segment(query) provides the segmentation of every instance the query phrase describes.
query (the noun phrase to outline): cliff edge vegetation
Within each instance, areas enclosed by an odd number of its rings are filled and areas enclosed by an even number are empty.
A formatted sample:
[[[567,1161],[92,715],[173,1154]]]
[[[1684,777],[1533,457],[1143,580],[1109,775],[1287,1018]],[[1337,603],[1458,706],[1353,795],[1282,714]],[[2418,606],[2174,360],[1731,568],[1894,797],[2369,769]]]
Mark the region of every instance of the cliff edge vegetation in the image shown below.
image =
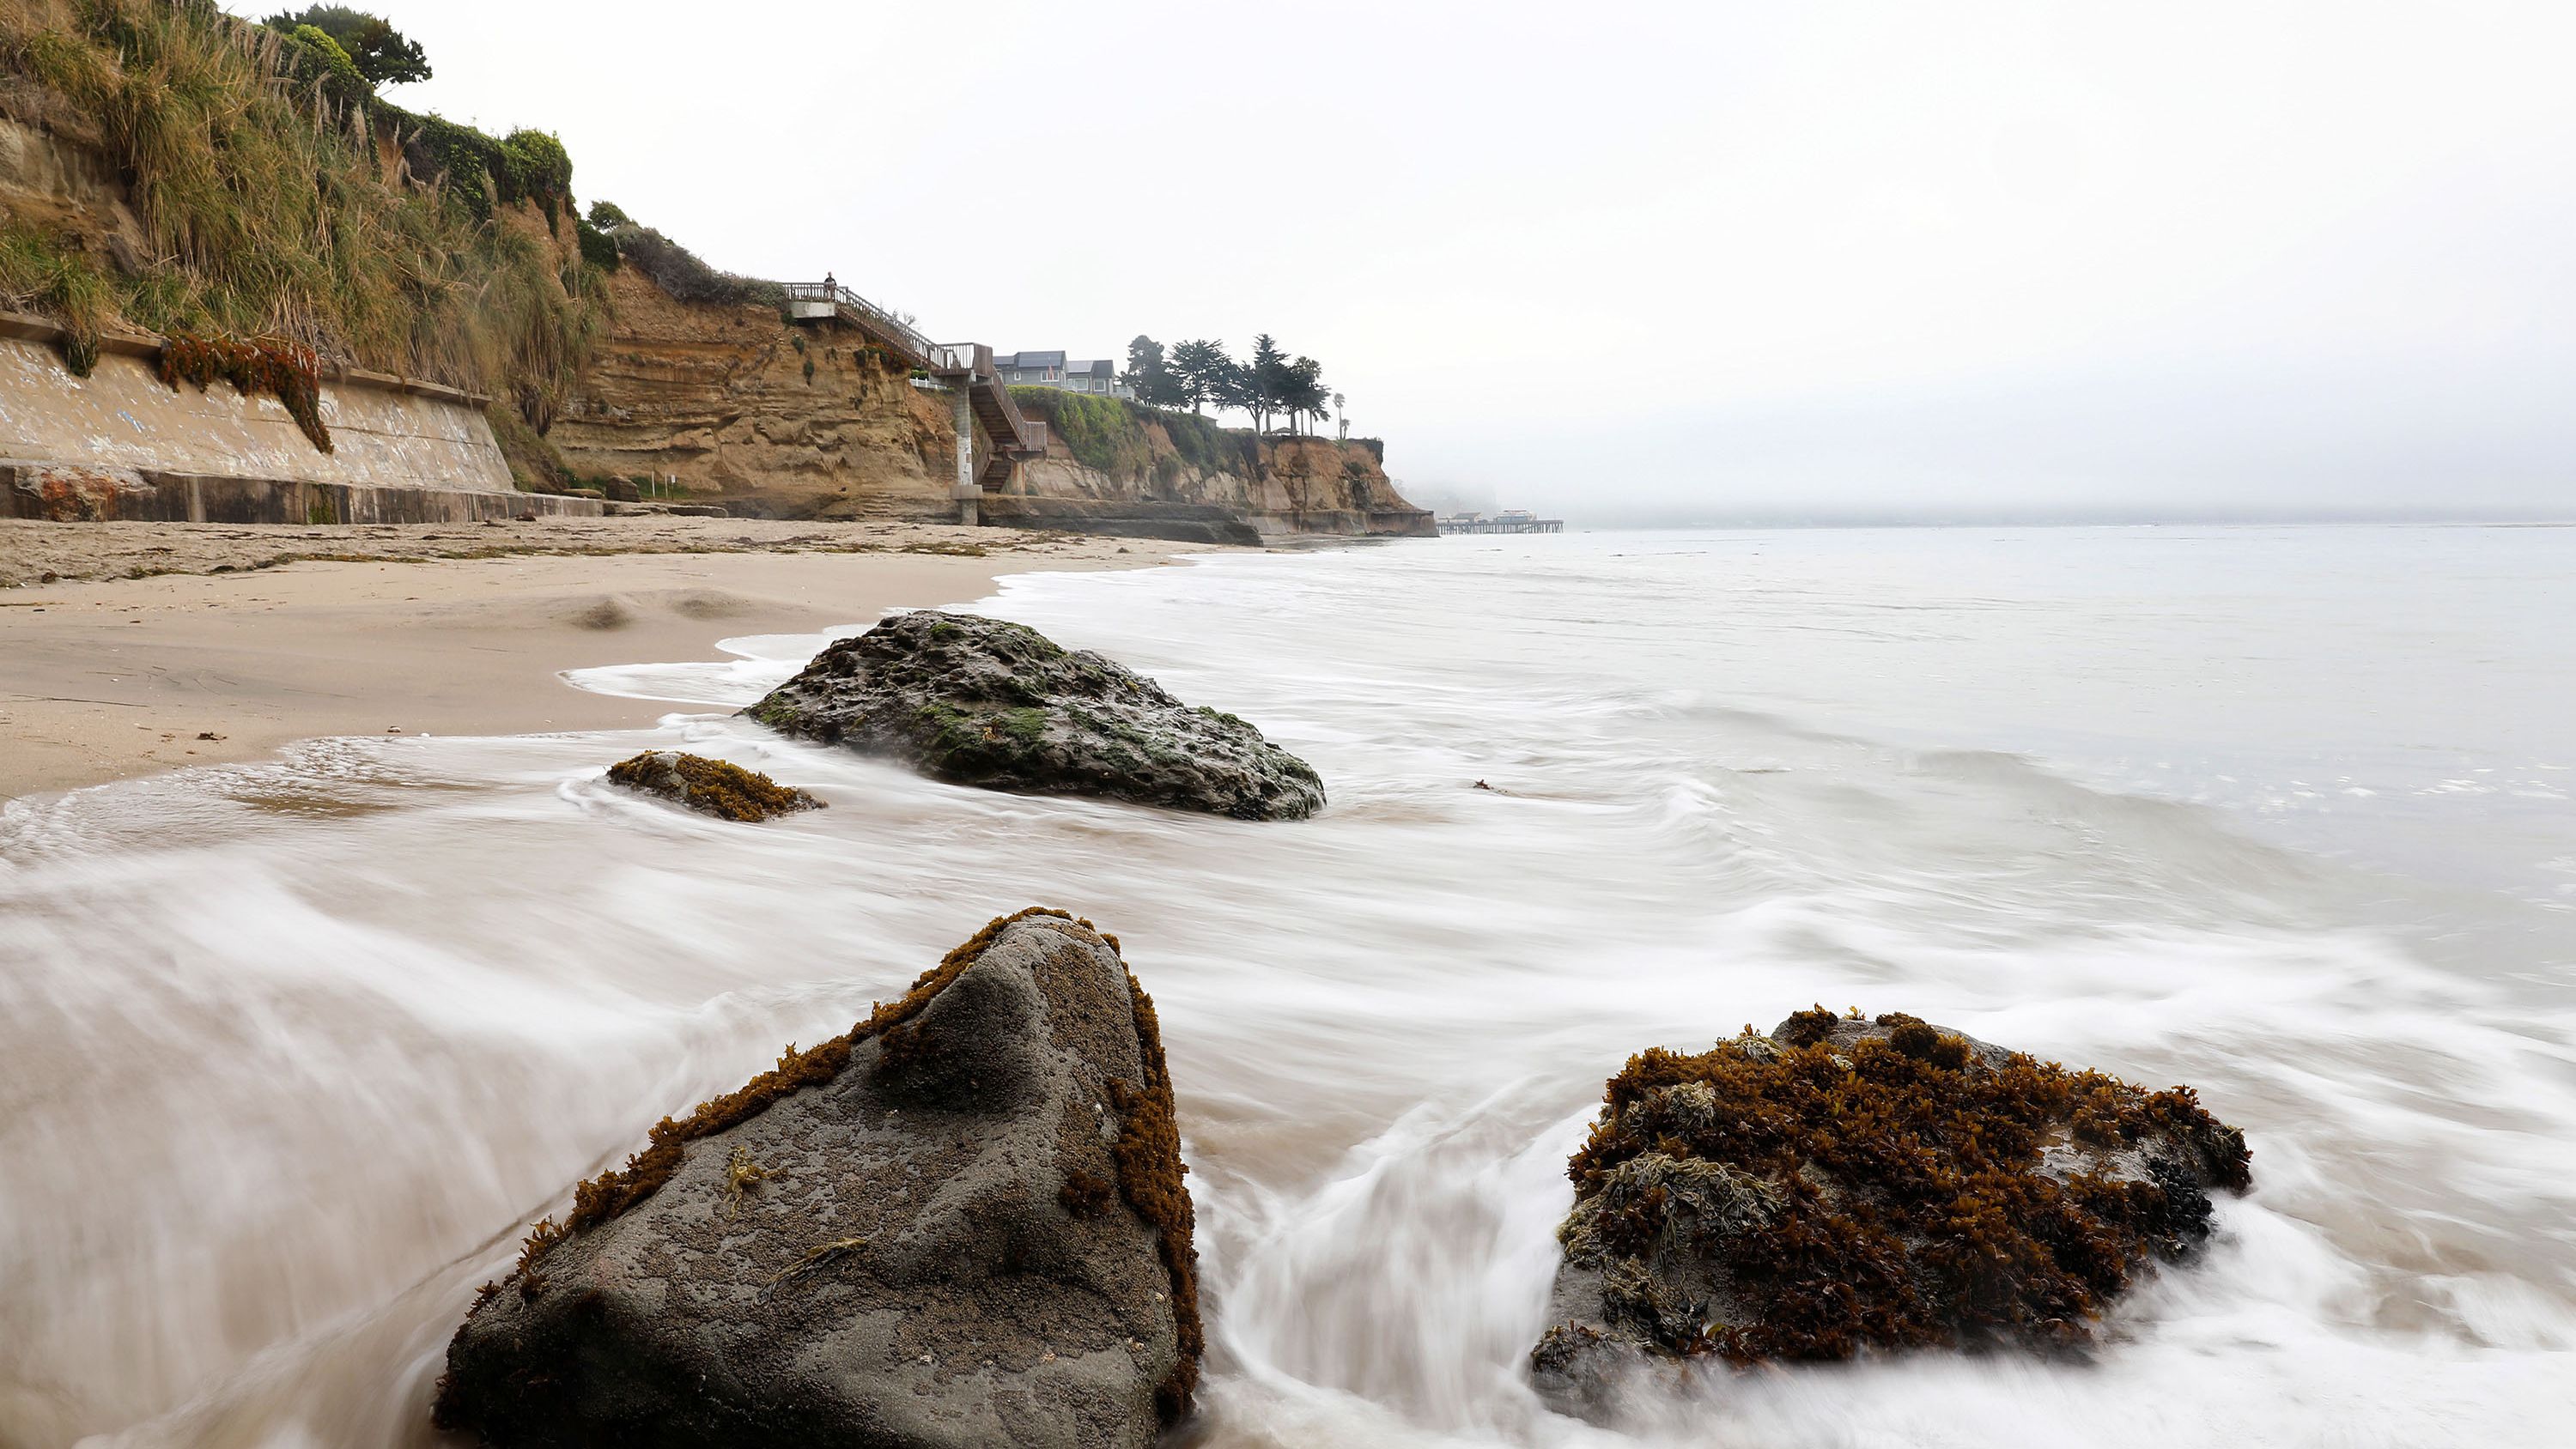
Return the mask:
[[[327,362],[419,377],[506,400],[493,419],[507,451],[554,472],[537,437],[549,427],[606,320],[604,267],[584,254],[571,202],[571,160],[554,136],[529,130],[498,138],[385,102],[342,45],[312,24],[284,30],[231,17],[208,0],[0,0],[0,305],[39,312],[66,327],[65,363],[85,375],[108,330],[246,340]]]

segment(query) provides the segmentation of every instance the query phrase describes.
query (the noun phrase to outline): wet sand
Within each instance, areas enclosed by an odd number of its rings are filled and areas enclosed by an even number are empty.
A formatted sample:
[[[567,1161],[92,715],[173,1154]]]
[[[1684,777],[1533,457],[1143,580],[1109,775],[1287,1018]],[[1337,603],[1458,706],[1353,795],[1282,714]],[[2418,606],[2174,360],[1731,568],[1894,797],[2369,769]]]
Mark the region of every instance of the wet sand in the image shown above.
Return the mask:
[[[647,726],[674,706],[584,692],[562,682],[559,671],[607,664],[716,658],[719,639],[866,621],[888,608],[965,602],[989,594],[998,575],[1039,570],[1137,567],[1169,560],[1176,545],[912,524],[798,524],[743,520],[616,519],[482,529],[451,526],[267,530],[210,526],[0,523],[0,799],[63,790],[175,767],[258,758],[299,739],[354,734],[488,734]],[[362,560],[272,562],[286,554],[358,555]]]

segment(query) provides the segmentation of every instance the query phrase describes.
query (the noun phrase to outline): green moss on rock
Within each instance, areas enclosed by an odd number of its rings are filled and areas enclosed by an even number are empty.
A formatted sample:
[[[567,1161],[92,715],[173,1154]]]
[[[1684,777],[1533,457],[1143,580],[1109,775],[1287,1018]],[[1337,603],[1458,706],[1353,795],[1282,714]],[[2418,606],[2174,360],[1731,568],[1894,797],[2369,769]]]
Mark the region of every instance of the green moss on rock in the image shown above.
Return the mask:
[[[825,649],[799,675],[744,712],[780,731],[899,759],[939,779],[996,789],[1099,796],[1251,819],[1301,818],[1324,804],[1322,782],[1310,765],[1265,740],[1258,729],[1231,714],[1185,706],[1151,682],[1097,654],[1069,651],[1024,625],[963,614],[926,611],[902,615]]]

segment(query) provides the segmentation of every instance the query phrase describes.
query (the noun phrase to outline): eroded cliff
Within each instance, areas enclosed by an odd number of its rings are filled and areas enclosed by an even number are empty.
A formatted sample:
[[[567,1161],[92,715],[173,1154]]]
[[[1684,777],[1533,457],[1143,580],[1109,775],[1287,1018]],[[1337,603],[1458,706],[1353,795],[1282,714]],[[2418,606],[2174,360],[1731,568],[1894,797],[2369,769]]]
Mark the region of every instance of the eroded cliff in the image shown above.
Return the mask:
[[[914,389],[907,367],[852,327],[828,319],[788,324],[773,304],[681,304],[631,266],[612,274],[609,289],[614,321],[548,438],[582,474],[673,479],[694,501],[722,502],[733,513],[783,517],[952,516],[947,497],[953,446],[947,400]]]
[[[721,503],[736,514],[788,517],[953,517],[954,440],[952,399],[915,386],[908,365],[840,318],[787,320],[773,302],[681,302],[631,264],[610,278],[613,323],[547,438],[578,473],[595,477],[667,479],[692,501]],[[1383,470],[1380,444],[1305,438],[1269,438],[1111,399],[1024,387],[1013,391],[1023,411],[1050,423],[1050,451],[982,501],[988,522],[1244,544],[1294,534],[1432,534],[1430,515],[1405,501]]]
[[[1022,409],[1050,422],[1048,457],[1024,465],[1010,497],[989,502],[986,511],[1000,521],[1054,519],[1076,510],[1108,522],[1142,523],[1222,509],[1265,537],[1305,534],[1437,536],[1431,515],[1405,499],[1384,470],[1381,441],[1256,435],[1217,427],[1202,417],[1134,405],[1120,400],[1031,388],[1013,390]]]

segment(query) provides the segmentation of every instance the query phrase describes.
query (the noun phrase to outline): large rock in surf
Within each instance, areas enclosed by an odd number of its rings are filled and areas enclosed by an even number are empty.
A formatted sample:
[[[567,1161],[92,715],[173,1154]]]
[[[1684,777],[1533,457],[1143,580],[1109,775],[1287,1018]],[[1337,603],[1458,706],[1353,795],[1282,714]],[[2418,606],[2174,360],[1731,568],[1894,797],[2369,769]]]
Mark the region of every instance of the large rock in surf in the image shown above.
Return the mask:
[[[1324,805],[1322,781],[1307,763],[1267,742],[1255,727],[1231,715],[1182,705],[1152,682],[1095,653],[1067,651],[1026,626],[965,614],[925,610],[897,616],[819,653],[800,674],[744,712],[783,732],[899,759],[936,778],[995,789],[1098,796],[1248,819],[1301,819]]]
[[[1895,1013],[1867,1021],[1818,1009],[1793,1015],[1768,1037],[1747,1033],[1695,1056],[1648,1049],[1613,1078],[1590,1138],[1569,1163],[1578,1201],[1558,1232],[1564,1251],[1544,1333],[1532,1354],[1533,1386],[1558,1410],[1598,1421],[1613,1419],[1621,1385],[1655,1362],[1847,1359],[1859,1351],[1933,1347],[2076,1349],[2090,1343],[2096,1316],[2150,1260],[2178,1260],[2207,1235],[2212,1186],[2242,1192],[2250,1182],[2243,1134],[2212,1119],[2188,1087],[2152,1093],[2096,1072],[2065,1070]]]
[[[993,923],[845,1036],[783,1056],[777,1069],[675,1121],[666,1118],[625,1168],[579,1186],[567,1224],[540,1223],[512,1274],[485,1288],[451,1344],[435,1410],[441,1427],[477,1431],[490,1446],[1146,1445],[1189,1405],[1201,1346],[1190,1208],[1154,1013],[1109,939],[1061,913],[1031,910]]]

